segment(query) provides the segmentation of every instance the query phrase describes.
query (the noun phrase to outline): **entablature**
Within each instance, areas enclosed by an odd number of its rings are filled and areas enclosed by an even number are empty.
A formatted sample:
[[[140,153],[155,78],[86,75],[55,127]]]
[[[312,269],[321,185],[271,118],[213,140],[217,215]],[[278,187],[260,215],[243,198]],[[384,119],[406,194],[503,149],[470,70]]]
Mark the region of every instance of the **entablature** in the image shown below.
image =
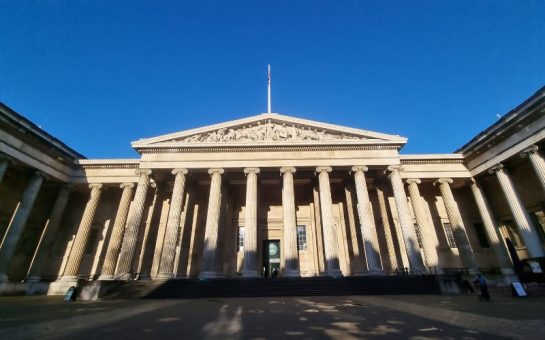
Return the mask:
[[[420,154],[416,155],[400,155],[400,162],[402,166],[401,177],[406,178],[432,179],[433,178],[467,178],[471,177],[471,174],[464,163],[464,158],[462,154]]]

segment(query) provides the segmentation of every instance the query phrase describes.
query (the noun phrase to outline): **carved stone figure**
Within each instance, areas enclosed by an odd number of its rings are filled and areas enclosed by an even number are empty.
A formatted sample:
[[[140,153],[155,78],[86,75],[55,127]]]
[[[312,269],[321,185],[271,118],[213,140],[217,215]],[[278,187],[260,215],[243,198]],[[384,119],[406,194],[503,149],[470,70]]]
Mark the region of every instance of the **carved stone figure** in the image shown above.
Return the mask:
[[[301,126],[280,124],[268,121],[264,124],[258,123],[258,126],[242,126],[235,128],[221,128],[217,130],[202,134],[198,134],[181,139],[180,142],[188,143],[197,142],[211,143],[226,142],[246,142],[251,141],[259,142],[282,141],[321,141],[344,140],[361,140],[365,138],[351,135],[330,133],[324,129],[319,131],[314,128]]]

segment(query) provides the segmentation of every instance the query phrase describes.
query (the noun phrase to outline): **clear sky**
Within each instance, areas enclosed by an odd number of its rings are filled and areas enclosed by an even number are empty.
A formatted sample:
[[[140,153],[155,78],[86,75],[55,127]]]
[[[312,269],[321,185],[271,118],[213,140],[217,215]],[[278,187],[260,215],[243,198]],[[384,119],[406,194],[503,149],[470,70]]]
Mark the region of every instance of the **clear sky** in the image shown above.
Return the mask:
[[[76,150],[90,158],[132,158],[137,156],[130,146],[131,141],[258,114],[266,111],[266,66],[272,64],[273,112],[407,137],[409,141],[402,153],[445,153],[452,152],[545,85],[545,0],[413,1],[175,1],[52,0],[48,1],[0,0],[0,100]]]

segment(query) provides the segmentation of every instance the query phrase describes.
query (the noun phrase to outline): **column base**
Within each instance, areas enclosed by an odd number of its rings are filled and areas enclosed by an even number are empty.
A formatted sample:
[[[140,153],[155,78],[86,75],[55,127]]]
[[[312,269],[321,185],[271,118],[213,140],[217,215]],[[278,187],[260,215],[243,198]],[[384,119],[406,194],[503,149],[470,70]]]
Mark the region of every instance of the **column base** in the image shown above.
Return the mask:
[[[242,273],[242,277],[245,278],[257,278],[261,277],[257,271],[243,271]]]
[[[132,274],[128,273],[126,273],[118,276],[116,276],[117,278],[117,280],[121,280],[126,281],[132,280],[133,278]]]
[[[41,281],[41,277],[39,276],[27,276],[24,281],[26,283],[36,283]]]
[[[382,276],[387,275],[381,270],[372,270],[364,272],[359,272],[354,275],[356,276]]]
[[[500,268],[500,272],[504,275],[514,275],[515,273],[514,269],[509,267],[504,267],[506,268]]]
[[[77,282],[78,280],[78,276],[62,276],[59,280],[59,281],[64,282]]]
[[[225,276],[221,273],[210,271],[204,271],[206,272],[201,272],[199,275],[199,279],[209,279],[218,278],[222,278]]]
[[[300,277],[300,271],[297,269],[285,269],[285,270],[282,276],[285,277]]]
[[[326,275],[334,278],[339,277],[343,277],[343,276],[342,272],[338,269],[333,269],[335,270],[328,270],[326,273]]]
[[[480,274],[479,270],[474,268],[470,268],[468,269],[469,275],[476,275]]]
[[[100,281],[110,281],[114,280],[115,277],[112,275],[100,275],[98,279]]]
[[[138,275],[136,278],[136,280],[143,281],[148,281],[152,280],[151,276],[148,274],[144,274],[142,275]]]
[[[157,274],[156,279],[163,280],[171,279],[175,277],[174,276],[172,273],[158,273],[158,276]]]

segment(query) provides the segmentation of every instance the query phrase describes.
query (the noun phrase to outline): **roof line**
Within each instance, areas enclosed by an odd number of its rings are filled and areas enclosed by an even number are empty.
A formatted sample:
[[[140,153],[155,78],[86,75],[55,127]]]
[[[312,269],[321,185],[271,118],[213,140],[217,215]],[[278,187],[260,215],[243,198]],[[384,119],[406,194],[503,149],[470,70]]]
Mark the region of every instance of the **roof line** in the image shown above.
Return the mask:
[[[76,159],[85,159],[86,157],[73,149],[57,138],[47,132],[28,119],[22,115],[18,113],[2,102],[0,100],[0,111],[5,114],[8,118],[17,124],[21,125],[33,134],[38,138],[46,141],[52,144],[56,148],[60,151]]]
[[[337,129],[356,134],[366,134],[379,139],[386,139],[390,141],[395,141],[401,143],[406,143],[407,139],[398,135],[393,135],[360,129],[320,122],[276,113],[262,113],[260,114],[238,119],[200,127],[172,133],[154,137],[147,138],[135,141],[130,144],[134,147],[143,147],[150,143],[155,143],[174,138],[178,138],[184,136],[188,136],[211,130],[252,123],[254,121],[266,119],[284,120],[303,125],[314,125],[326,129],[335,130]]]
[[[476,144],[492,133],[493,131],[498,129],[512,120],[517,117],[519,112],[526,110],[529,106],[533,105],[538,100],[545,96],[545,86],[543,86],[531,96],[523,102],[507,113],[502,117],[487,128],[479,133],[468,142],[453,152],[458,153],[465,153]]]

